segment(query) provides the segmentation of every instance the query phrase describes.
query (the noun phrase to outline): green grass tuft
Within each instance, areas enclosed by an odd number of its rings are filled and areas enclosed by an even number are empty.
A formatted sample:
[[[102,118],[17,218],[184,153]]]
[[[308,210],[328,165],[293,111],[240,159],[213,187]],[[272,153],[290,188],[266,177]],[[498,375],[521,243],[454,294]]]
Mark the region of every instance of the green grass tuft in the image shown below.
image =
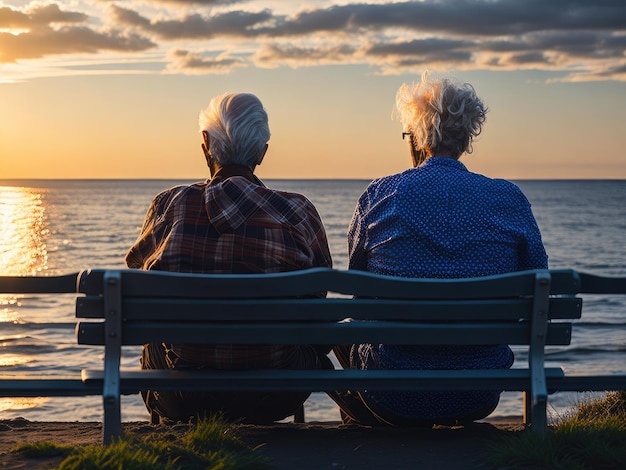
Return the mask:
[[[66,456],[57,468],[61,470],[189,470],[198,468],[219,470],[240,469],[259,469],[270,468],[268,459],[256,454],[235,435],[233,427],[219,416],[213,416],[200,421],[189,429],[180,439],[164,438],[156,438],[152,435],[140,437],[133,435],[126,435],[116,440],[108,446],[61,446],[50,443],[26,444],[18,447],[14,451],[23,453],[32,458],[47,458],[61,456]]]
[[[27,457],[38,458],[49,458],[69,455],[75,447],[67,445],[60,445],[49,442],[39,442],[37,443],[28,443],[17,445],[13,451],[21,454]]]
[[[511,436],[505,436],[491,443],[489,447],[490,455],[487,464],[497,467],[508,467],[526,469],[583,470],[589,469],[598,470],[622,469],[626,458],[626,391],[608,393],[605,398],[581,403],[572,415],[564,417],[548,434],[545,438],[526,432]]]

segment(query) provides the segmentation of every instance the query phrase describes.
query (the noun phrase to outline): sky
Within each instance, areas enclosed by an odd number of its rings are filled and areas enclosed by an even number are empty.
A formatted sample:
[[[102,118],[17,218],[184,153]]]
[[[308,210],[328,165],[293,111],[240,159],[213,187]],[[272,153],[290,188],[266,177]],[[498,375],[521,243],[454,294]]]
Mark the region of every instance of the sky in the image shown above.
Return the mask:
[[[141,0],[0,1],[0,179],[77,178],[146,178],[198,180],[208,177],[198,130],[198,115],[212,96],[226,92],[254,92],[268,111],[271,134],[268,154],[256,173],[262,178],[375,178],[409,168],[409,154],[400,123],[391,119],[397,90],[401,84],[415,82],[426,69],[471,83],[489,108],[486,125],[471,154],[461,158],[471,171],[506,179],[626,179],[626,2],[622,0],[476,0],[370,1]]]

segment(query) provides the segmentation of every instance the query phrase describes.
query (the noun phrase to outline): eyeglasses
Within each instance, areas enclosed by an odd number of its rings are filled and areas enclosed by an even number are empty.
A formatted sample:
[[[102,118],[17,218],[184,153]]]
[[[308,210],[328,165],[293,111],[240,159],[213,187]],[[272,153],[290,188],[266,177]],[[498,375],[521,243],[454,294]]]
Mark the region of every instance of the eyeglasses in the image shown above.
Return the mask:
[[[422,149],[416,149],[412,132],[402,132],[402,139],[404,140],[408,135],[409,139],[409,144],[414,167],[420,166],[428,157],[426,150]]]

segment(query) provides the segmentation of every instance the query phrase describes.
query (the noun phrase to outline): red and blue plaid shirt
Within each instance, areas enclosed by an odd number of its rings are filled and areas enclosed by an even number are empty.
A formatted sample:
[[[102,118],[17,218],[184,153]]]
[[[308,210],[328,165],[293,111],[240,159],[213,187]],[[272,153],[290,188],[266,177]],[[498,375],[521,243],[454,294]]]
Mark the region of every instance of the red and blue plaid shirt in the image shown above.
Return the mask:
[[[332,262],[324,227],[318,212],[310,201],[302,195],[269,189],[245,167],[229,166],[218,171],[210,181],[175,187],[164,191],[156,196],[147,212],[140,236],[126,255],[127,267],[140,269],[200,273],[265,273],[289,271],[317,267],[332,267]],[[288,367],[298,346],[234,345],[167,345],[180,361],[180,366],[228,369],[237,368]]]

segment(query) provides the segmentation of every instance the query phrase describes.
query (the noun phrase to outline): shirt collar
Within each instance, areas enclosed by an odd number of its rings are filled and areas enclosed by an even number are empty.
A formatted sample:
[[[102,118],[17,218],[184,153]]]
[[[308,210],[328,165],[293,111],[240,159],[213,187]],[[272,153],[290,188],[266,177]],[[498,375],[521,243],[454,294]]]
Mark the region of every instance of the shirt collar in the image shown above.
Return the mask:
[[[437,167],[443,167],[443,166],[460,170],[467,171],[466,166],[461,162],[452,158],[446,157],[434,156],[427,159],[419,168],[423,168],[425,169]]]

